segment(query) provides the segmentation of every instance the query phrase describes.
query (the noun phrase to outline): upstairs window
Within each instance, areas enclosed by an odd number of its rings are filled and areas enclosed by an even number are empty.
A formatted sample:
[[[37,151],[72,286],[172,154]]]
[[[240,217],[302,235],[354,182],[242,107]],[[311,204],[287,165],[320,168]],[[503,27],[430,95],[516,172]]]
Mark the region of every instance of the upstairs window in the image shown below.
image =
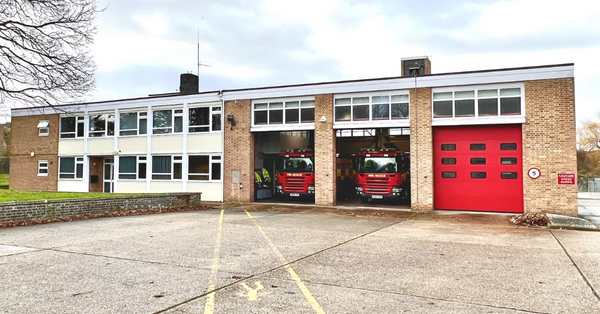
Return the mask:
[[[114,126],[115,118],[114,114],[91,114],[89,120],[89,137],[97,137],[114,136]]]
[[[49,134],[49,120],[40,120],[37,126],[38,130],[38,136],[48,136]]]
[[[389,95],[360,96],[354,97],[339,97],[334,100],[334,117],[336,122],[365,121],[409,119],[409,94]]]
[[[513,116],[522,114],[522,90],[519,86],[514,88],[487,88],[459,91],[434,92],[432,96],[433,102],[433,118],[455,118],[476,117]]]
[[[157,110],[153,111],[153,134],[162,134],[179,133],[183,132],[183,109],[167,109],[163,110]]]
[[[60,117],[60,138],[78,138],[84,136],[84,116],[80,116],[76,117]]]
[[[142,135],[147,134],[147,112],[126,112],[124,113],[120,113],[120,136],[137,135]]]
[[[314,100],[291,100],[287,101],[259,102],[253,104],[253,125],[257,126],[264,125],[279,125],[283,124],[290,125],[306,123],[314,123]]]
[[[189,133],[208,132],[221,130],[221,106],[215,106],[211,107],[205,107],[189,108]]]

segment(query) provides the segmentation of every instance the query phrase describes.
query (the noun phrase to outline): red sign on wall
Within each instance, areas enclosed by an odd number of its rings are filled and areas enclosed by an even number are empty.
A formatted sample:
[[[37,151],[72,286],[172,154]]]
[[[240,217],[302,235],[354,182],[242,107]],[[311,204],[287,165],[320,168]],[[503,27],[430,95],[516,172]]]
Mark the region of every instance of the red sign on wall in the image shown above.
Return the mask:
[[[559,172],[558,177],[558,184],[575,184],[575,174],[565,173],[567,174],[560,174]]]

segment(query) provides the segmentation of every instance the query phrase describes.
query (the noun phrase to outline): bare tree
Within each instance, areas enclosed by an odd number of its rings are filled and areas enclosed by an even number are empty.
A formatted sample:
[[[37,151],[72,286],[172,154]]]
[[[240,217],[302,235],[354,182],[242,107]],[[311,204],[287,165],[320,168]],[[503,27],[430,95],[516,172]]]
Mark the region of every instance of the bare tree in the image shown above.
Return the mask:
[[[590,120],[582,121],[582,127],[577,130],[578,140],[578,146],[580,150],[587,151],[595,151],[600,150],[600,114],[596,116],[598,120]]]
[[[79,100],[95,88],[94,73],[96,67],[89,49],[96,31],[94,20],[99,11],[94,0],[0,0],[0,104],[11,102],[29,106],[50,106]]]

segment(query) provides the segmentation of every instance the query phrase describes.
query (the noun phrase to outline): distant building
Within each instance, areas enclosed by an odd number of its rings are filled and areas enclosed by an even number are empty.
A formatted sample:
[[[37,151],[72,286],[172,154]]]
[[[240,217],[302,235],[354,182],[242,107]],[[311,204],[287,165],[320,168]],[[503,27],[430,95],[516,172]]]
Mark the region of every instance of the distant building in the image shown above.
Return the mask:
[[[182,76],[181,92],[140,98],[67,105],[57,110],[45,108],[46,115],[35,109],[12,109],[13,132],[10,181],[12,189],[64,191],[137,193],[202,191],[204,200],[232,202],[255,202],[255,169],[265,169],[274,178],[280,163],[278,155],[283,149],[314,148],[315,204],[332,205],[340,203],[336,196],[339,183],[339,156],[351,154],[385,140],[410,155],[411,205],[413,210],[432,210],[437,209],[512,212],[548,212],[577,215],[577,187],[568,180],[576,175],[574,65],[567,64],[436,74],[431,74],[431,63],[427,57],[402,59],[402,76],[396,77],[204,92],[200,93],[186,80],[195,78],[189,75]],[[270,184],[271,194],[275,194],[276,184]]]

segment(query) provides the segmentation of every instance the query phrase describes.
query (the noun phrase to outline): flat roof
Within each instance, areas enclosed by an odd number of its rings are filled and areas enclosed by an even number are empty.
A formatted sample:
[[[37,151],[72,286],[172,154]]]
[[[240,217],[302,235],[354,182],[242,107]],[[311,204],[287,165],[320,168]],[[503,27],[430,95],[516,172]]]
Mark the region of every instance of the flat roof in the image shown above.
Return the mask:
[[[222,96],[227,93],[234,93],[255,91],[279,89],[283,89],[309,87],[320,87],[329,85],[355,83],[372,82],[383,82],[392,80],[407,79],[413,79],[413,77],[398,76],[390,77],[360,79],[323,82],[268,86],[234,89],[217,90],[201,92],[193,94],[179,94],[175,93],[153,94],[149,96],[130,98],[107,100],[88,102],[64,104],[53,106],[27,107],[19,108],[12,108],[11,111],[31,110],[49,108],[56,108],[72,106],[83,106],[118,102],[142,100],[175,98],[199,96]],[[542,69],[548,69],[562,67],[572,67],[575,63],[565,63],[559,64],[521,67],[504,68],[455,72],[451,72],[420,75],[416,78],[431,78],[449,76],[492,73],[497,72],[524,71]]]

